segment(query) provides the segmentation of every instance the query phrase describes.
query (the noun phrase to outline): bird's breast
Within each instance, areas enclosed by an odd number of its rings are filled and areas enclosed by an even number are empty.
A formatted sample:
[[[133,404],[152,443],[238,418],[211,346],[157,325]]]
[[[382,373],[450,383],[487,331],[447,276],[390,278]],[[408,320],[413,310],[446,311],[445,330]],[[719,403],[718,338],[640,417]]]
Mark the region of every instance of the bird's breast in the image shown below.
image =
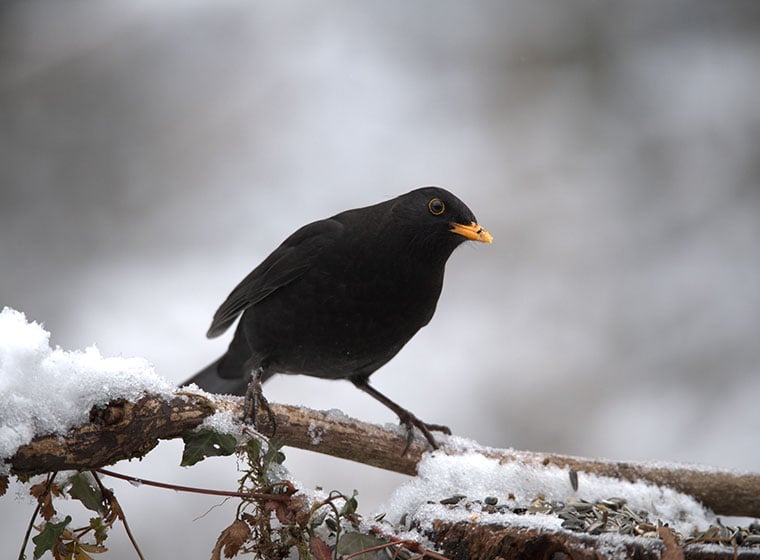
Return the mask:
[[[442,273],[412,265],[402,267],[389,265],[373,266],[363,259],[360,267],[358,262],[348,262],[341,268],[332,265],[325,268],[314,267],[299,280],[281,289],[255,306],[248,314],[250,343],[261,355],[266,355],[275,368],[288,373],[301,373],[325,377],[346,377],[364,373],[369,374],[392,358],[420,328],[428,323],[434,312],[441,289]]]

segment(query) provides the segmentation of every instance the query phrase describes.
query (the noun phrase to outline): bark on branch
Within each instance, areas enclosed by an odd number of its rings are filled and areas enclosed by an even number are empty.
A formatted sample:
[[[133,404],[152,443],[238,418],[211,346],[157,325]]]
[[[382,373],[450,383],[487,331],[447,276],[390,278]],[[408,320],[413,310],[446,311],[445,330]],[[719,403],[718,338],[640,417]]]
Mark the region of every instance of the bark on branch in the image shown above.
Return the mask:
[[[134,403],[120,401],[91,413],[91,422],[75,429],[66,435],[41,437],[22,447],[9,461],[15,474],[37,474],[60,470],[82,470],[99,468],[121,460],[144,456],[162,439],[179,438],[185,430],[194,428],[216,411],[230,410],[239,416],[243,400],[232,397],[210,397],[189,393],[179,393],[169,401],[150,395]],[[487,449],[480,452],[504,462],[514,461],[560,467],[576,471],[582,485],[584,472],[633,481],[638,480],[669,487],[693,496],[717,514],[760,517],[760,475],[677,465],[656,466],[645,464],[606,461],[559,455],[506,450]],[[422,438],[416,439],[402,457],[406,437],[403,430],[369,424],[332,412],[318,411],[287,405],[271,404],[277,419],[277,435],[285,438],[286,445],[343,458],[413,476],[421,456],[430,449]],[[258,419],[261,433],[270,433],[272,428],[264,410]],[[445,436],[437,434],[445,452],[458,453],[445,448]]]
[[[434,521],[432,532],[428,535],[438,548],[449,560],[492,559],[508,560],[569,558],[573,560],[605,560],[621,558],[640,560],[756,560],[760,555],[755,549],[734,549],[730,547],[705,547],[701,545],[681,545],[672,537],[641,544],[641,540],[628,539],[616,542],[616,548],[605,547],[602,536],[562,531],[549,531],[529,528],[456,522]]]

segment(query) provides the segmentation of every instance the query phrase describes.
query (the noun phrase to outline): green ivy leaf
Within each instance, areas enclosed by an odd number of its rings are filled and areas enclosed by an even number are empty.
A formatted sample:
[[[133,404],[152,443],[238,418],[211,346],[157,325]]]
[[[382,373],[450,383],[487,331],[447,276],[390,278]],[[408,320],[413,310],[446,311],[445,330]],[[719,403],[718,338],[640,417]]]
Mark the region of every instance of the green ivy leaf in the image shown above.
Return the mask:
[[[379,545],[385,544],[389,541],[384,540],[373,535],[366,535],[356,532],[353,532],[342,535],[337,544],[336,551],[339,555],[346,555],[355,554]],[[387,560],[391,557],[389,553],[393,551],[392,547],[371,551],[356,556],[357,560]]]
[[[326,507],[324,507],[316,513],[310,518],[309,523],[310,527],[312,530],[318,527],[324,523],[330,510]]]
[[[36,536],[31,539],[35,544],[35,548],[33,554],[35,559],[39,558],[47,551],[51,550],[63,533],[66,527],[72,520],[71,516],[67,516],[64,520],[57,523],[47,522],[44,526],[42,531]]]
[[[77,473],[69,478],[70,487],[68,493],[71,497],[81,502],[88,509],[96,512],[102,515],[104,512],[102,491],[93,481],[90,477],[83,473]]]
[[[246,443],[246,448],[248,459],[250,464],[258,464],[262,446],[261,441],[257,438],[249,438]]]
[[[181,466],[191,466],[210,456],[225,456],[232,455],[235,451],[237,443],[237,439],[233,436],[229,434],[222,434],[210,429],[204,429],[197,431],[186,431],[183,435],[183,440],[185,444],[181,462]]]
[[[262,464],[266,472],[274,463],[279,465],[283,463],[285,459],[285,455],[280,450],[284,444],[284,438],[280,437],[276,438],[271,438],[268,442],[267,449],[262,458]]]
[[[97,544],[100,545],[107,539],[108,535],[108,531],[109,527],[103,523],[103,519],[100,517],[90,518],[90,528],[94,529],[94,534]]]
[[[356,497],[358,494],[357,490],[354,490],[352,496],[346,500],[344,505],[340,512],[340,516],[348,516],[352,514],[356,511],[358,507],[358,503]]]

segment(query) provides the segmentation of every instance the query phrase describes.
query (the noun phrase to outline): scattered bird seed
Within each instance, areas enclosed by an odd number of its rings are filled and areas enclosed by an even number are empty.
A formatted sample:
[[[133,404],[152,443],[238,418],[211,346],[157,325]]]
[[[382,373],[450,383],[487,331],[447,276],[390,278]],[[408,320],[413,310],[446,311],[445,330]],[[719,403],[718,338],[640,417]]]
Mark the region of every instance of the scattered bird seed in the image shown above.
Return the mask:
[[[539,494],[527,507],[510,507],[507,503],[515,498],[509,495],[504,503],[499,504],[499,497],[489,496],[482,500],[467,500],[465,505],[461,503],[467,496],[457,494],[439,502],[453,509],[466,506],[467,510],[476,511],[480,509],[484,514],[508,512],[519,515],[532,515],[536,514],[555,515],[562,520],[561,526],[565,530],[596,535],[611,533],[656,539],[660,538],[658,528],[662,523],[658,520],[650,518],[650,513],[646,511],[633,511],[623,498],[613,497],[594,502],[570,498],[567,503],[547,500]],[[705,543],[721,545],[729,547],[760,548],[760,522],[754,521],[746,527],[737,527],[725,526],[719,520],[704,531],[685,536],[674,531],[675,537],[684,545]]]
[[[457,504],[462,500],[467,497],[467,496],[460,494],[456,494],[452,496],[451,497],[440,500],[440,504],[445,505],[453,505]]]
[[[574,469],[570,469],[569,472],[569,477],[572,489],[575,491],[579,490],[578,489],[578,473]]]

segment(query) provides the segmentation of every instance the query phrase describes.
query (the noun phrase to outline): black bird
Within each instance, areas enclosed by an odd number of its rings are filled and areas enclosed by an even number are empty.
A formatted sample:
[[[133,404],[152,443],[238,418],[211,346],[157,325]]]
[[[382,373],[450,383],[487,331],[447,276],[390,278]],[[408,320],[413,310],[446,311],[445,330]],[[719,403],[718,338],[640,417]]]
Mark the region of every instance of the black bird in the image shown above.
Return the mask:
[[[300,374],[329,379],[346,379],[394,411],[408,431],[407,447],[415,425],[436,448],[431,429],[451,433],[446,426],[427,424],[368,384],[369,376],[396,355],[412,336],[432,319],[442,287],[445,264],[455,248],[468,239],[491,244],[492,236],[478,224],[471,210],[453,194],[439,187],[424,187],[372,206],[350,210],[304,226],[291,235],[238,285],[217,310],[207,334],[210,339],[223,333],[242,315],[229,348],[222,357],[187,381],[213,393],[247,394],[254,423],[259,403],[268,408],[259,384],[276,373]]]

